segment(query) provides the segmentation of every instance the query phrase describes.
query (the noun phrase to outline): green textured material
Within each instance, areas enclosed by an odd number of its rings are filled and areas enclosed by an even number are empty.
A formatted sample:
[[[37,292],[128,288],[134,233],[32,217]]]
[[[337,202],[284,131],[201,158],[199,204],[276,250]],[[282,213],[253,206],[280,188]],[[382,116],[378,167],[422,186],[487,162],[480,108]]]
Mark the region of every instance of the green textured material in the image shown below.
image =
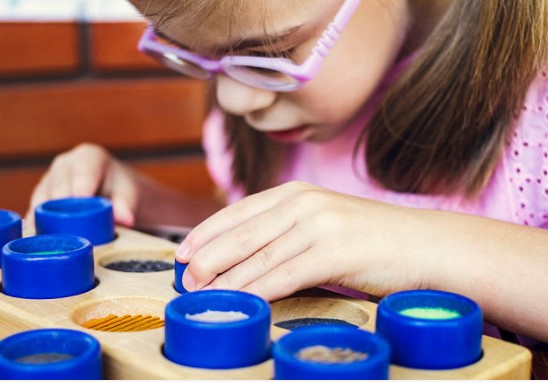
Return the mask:
[[[41,252],[33,252],[27,253],[30,255],[54,255],[58,254],[65,253],[65,251],[45,251]]]
[[[459,312],[452,310],[442,308],[430,307],[416,307],[412,308],[409,308],[399,311],[399,313],[405,316],[416,318],[428,319],[437,320],[457,318],[461,316]]]

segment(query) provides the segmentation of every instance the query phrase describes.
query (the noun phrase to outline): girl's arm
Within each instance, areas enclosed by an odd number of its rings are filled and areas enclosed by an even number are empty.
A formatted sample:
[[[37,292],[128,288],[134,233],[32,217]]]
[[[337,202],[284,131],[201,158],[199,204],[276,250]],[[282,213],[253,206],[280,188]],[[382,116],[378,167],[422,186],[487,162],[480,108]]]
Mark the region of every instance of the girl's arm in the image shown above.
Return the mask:
[[[427,266],[428,271],[426,278],[428,288],[451,291],[471,297],[480,304],[488,321],[504,328],[548,342],[548,231],[474,216],[434,211],[417,211],[423,228],[417,228],[426,244],[422,246],[431,260]],[[414,247],[421,248],[420,243],[416,242]]]
[[[547,295],[548,255],[548,232],[488,219],[453,213],[421,210],[396,206],[338,193],[304,183],[292,182],[248,197],[219,211],[192,230],[177,251],[177,260],[190,263],[182,279],[186,290],[206,288],[240,289],[274,300],[287,296],[299,290],[324,284],[338,285],[363,291],[372,295],[381,296],[401,290],[426,288],[446,290],[469,296],[482,306],[487,320],[503,327],[548,342],[548,306]]]
[[[139,173],[115,158],[102,147],[92,144],[81,144],[73,149],[57,156],[48,170],[33,191],[30,208],[27,214],[27,220],[32,222],[33,210],[38,204],[48,200],[72,196],[86,196],[101,195],[111,199],[116,223],[126,226],[149,226],[159,224],[194,226],[208,216],[222,207],[222,202],[212,199],[200,199],[182,195],[170,189]]]

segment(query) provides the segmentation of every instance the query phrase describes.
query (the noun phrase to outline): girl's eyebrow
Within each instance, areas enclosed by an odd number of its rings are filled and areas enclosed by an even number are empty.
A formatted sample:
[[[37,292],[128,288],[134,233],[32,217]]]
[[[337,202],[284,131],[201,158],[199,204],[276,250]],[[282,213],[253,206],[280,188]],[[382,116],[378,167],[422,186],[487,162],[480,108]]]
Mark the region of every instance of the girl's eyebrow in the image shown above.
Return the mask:
[[[273,46],[291,43],[300,40],[308,31],[316,29],[308,26],[299,25],[290,28],[276,35],[267,35],[255,38],[243,39],[231,45],[215,47],[213,50],[218,53],[222,53],[237,50],[242,50],[268,46]],[[171,38],[158,30],[156,26],[153,26],[154,33],[159,37],[179,48],[186,50],[192,50],[191,48]]]

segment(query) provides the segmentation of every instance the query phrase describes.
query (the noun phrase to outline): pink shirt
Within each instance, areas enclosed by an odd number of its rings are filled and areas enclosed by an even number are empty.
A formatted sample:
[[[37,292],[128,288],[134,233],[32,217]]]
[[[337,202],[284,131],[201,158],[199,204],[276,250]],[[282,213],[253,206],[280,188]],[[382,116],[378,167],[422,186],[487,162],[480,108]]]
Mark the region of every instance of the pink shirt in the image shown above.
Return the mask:
[[[530,86],[521,114],[514,120],[515,128],[510,142],[503,154],[487,186],[475,200],[467,201],[459,194],[450,196],[428,195],[395,192],[380,187],[368,176],[362,154],[354,162],[352,154],[357,137],[372,110],[365,109],[358,121],[331,141],[322,143],[305,142],[292,145],[288,163],[281,173],[279,184],[296,179],[337,191],[393,204],[417,208],[452,211],[492,218],[524,225],[548,228],[548,75],[544,71]],[[221,112],[214,110],[207,119],[204,130],[204,146],[209,170],[218,187],[225,192],[229,203],[244,197],[243,190],[232,183],[230,170],[232,155],[226,148],[226,139],[223,129]]]
[[[519,116],[515,118],[513,134],[491,178],[482,193],[474,201],[467,201],[460,195],[447,196],[423,195],[395,192],[380,187],[368,176],[362,154],[354,162],[352,154],[356,138],[372,110],[365,109],[359,121],[331,141],[323,143],[299,143],[291,147],[291,157],[281,175],[279,183],[295,180],[305,181],[320,186],[345,193],[403,206],[466,213],[526,225],[548,229],[548,75],[543,71],[529,88],[525,103]],[[204,143],[209,171],[217,184],[226,194],[229,204],[245,196],[243,190],[232,183],[230,170],[232,155],[226,148],[226,138],[224,134],[222,114],[218,111],[213,111],[205,122]],[[368,298],[365,294],[355,291],[335,289],[340,292],[360,298]],[[496,327],[486,324],[484,330],[485,334],[498,337]],[[527,346],[533,344],[525,337],[519,336],[520,341]]]

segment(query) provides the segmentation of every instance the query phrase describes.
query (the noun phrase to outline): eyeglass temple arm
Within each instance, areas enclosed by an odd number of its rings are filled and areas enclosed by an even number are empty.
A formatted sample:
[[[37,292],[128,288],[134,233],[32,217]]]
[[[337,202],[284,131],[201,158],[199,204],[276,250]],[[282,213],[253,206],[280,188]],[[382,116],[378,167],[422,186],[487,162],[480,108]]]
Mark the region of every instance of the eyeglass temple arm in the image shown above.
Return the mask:
[[[144,51],[144,46],[146,45],[147,41],[151,40],[154,35],[154,30],[153,25],[149,22],[145,28],[145,30],[141,36],[139,40],[137,45],[137,49],[142,52]]]
[[[316,45],[313,50],[313,54],[325,57],[330,49],[332,48],[340,36],[340,34],[346,26],[357,8],[360,4],[362,0],[345,0],[345,1],[337,13],[333,21],[329,24]]]
[[[362,0],[345,0],[345,1],[337,13],[333,21],[330,23],[313,49],[313,54],[321,57],[325,57],[330,49],[332,48],[354,13],[357,8],[360,4]],[[150,40],[154,34],[154,30],[152,24],[148,23],[146,29],[138,43],[138,49],[142,51],[146,41]]]

